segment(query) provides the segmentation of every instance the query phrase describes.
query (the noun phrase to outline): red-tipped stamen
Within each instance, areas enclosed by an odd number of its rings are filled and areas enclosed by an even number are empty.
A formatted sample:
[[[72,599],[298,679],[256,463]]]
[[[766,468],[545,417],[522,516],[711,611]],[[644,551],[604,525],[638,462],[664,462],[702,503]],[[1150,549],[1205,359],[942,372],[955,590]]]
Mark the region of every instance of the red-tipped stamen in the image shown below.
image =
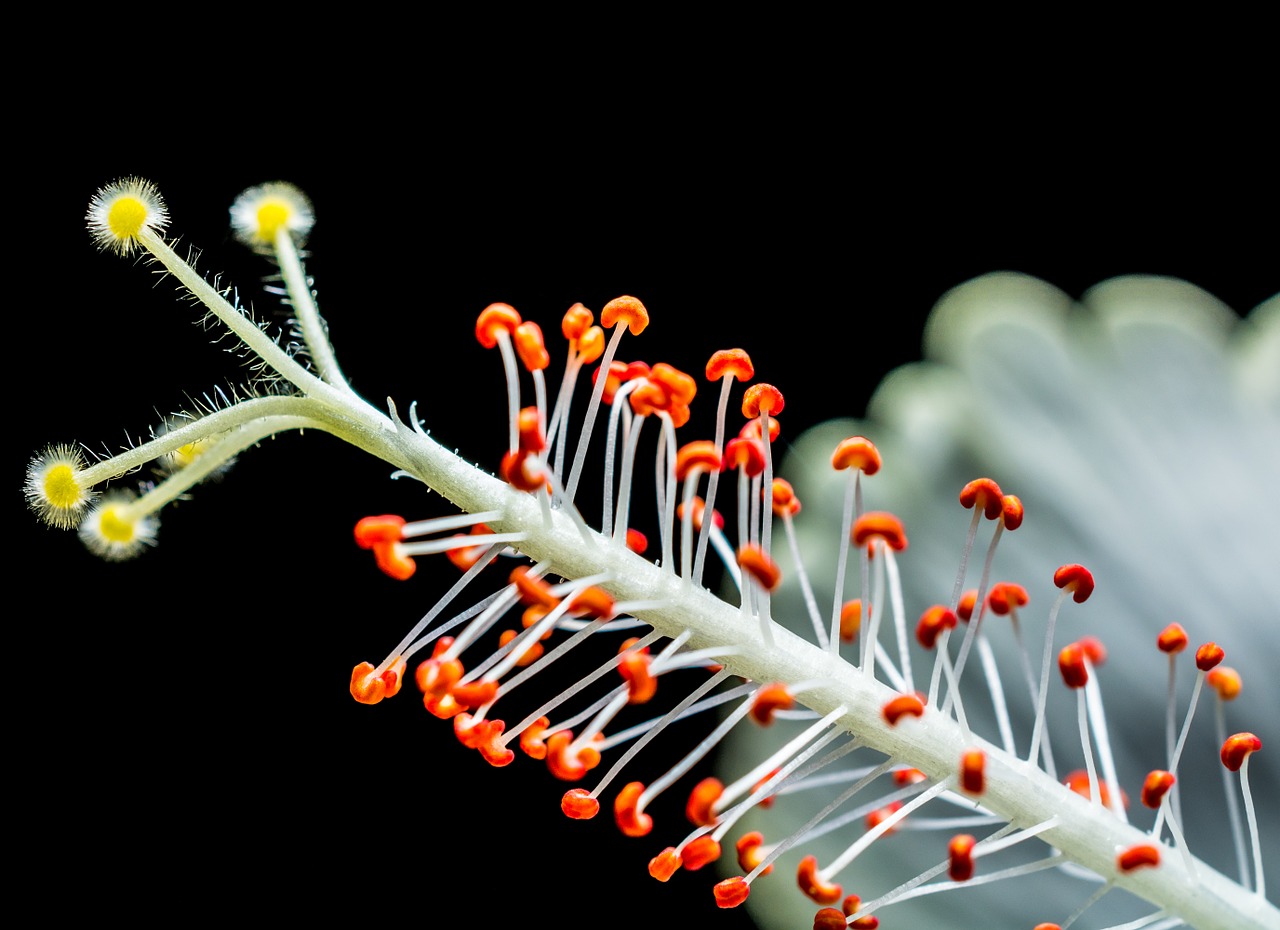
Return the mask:
[[[1045,635],[1045,640],[1038,694],[1037,708],[1028,760],[1033,762],[1039,753],[1041,740],[1044,729],[1050,666],[1053,650],[1053,635],[1059,610],[1068,595],[1072,595],[1077,604],[1083,602],[1093,590],[1094,584],[1091,573],[1080,564],[1068,564],[1058,568],[1053,576],[1054,584],[1061,590],[1050,609]]]
[[[1251,732],[1241,732],[1231,736],[1223,743],[1220,754],[1223,765],[1229,771],[1238,772],[1252,844],[1254,876],[1254,891],[1260,899],[1265,899],[1265,885],[1259,831],[1256,813],[1248,779],[1248,765],[1250,756],[1262,748],[1261,739]]]

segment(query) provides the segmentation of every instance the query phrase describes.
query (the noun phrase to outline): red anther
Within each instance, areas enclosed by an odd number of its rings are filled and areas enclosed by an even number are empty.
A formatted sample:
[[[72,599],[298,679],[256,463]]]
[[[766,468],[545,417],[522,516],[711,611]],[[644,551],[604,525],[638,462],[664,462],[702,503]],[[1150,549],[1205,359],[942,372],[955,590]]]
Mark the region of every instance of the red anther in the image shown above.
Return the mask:
[[[645,704],[656,694],[657,678],[651,674],[649,669],[651,658],[647,647],[637,650],[630,650],[630,646],[638,641],[633,638],[625,641],[619,651],[623,654],[617,669],[622,677],[628,684],[628,704]]]
[[[875,828],[903,807],[902,801],[895,801],[874,811],[867,815],[865,820],[866,828],[870,830]],[[887,836],[897,831],[895,827],[890,827],[883,835]]]
[[[476,564],[483,555],[487,548],[485,544],[471,545],[466,544],[467,537],[463,535],[457,535],[452,538],[458,542],[458,547],[446,550],[446,555],[452,564],[461,571],[466,571]],[[486,524],[477,524],[472,526],[469,532],[471,536],[491,534],[492,530]]]
[[[715,381],[730,376],[741,382],[749,381],[754,375],[754,368],[750,358],[746,351],[740,348],[729,349],[716,351],[711,357],[706,366],[705,373],[708,381]]]
[[[692,515],[693,525],[696,529],[701,530],[705,504],[701,497],[694,496],[692,500]],[[713,511],[713,524],[718,529],[723,529],[724,520],[719,511]],[[685,512],[684,502],[677,505],[677,516],[680,520],[684,520]]]
[[[721,854],[721,846],[711,835],[707,834],[698,837],[686,844],[682,854],[683,867],[691,871],[696,871],[719,858]]]
[[[666,413],[669,417],[674,428],[679,428],[687,424],[691,416],[691,412],[690,407],[686,404],[673,403]]]
[[[737,434],[739,438],[750,439],[761,442],[763,437],[759,417],[746,421]],[[770,442],[776,442],[780,434],[780,423],[775,417],[768,417],[768,428]]]
[[[579,361],[583,364],[589,364],[599,359],[603,354],[605,347],[605,338],[603,330],[598,326],[591,326],[578,340],[576,345]]]
[[[371,549],[376,543],[392,543],[402,540],[402,528],[406,521],[402,517],[395,515],[368,516],[359,520],[354,529],[354,538],[358,546],[364,549]]]
[[[474,717],[470,714],[463,712],[453,716],[454,735],[465,748],[475,749],[484,736],[484,731],[487,721],[474,722]]]
[[[639,386],[628,395],[627,399],[634,414],[638,416],[650,416],[660,412],[666,412],[670,414],[673,409],[672,401],[668,392],[662,385],[651,381],[647,381]]]
[[[1087,635],[1079,639],[1078,643],[1092,666],[1096,668],[1106,663],[1108,653],[1105,646],[1099,638],[1091,635]]]
[[[539,413],[537,407],[531,406],[520,409],[518,416],[518,448],[527,453],[540,453],[546,446],[545,436],[542,431]]]
[[[814,919],[813,930],[846,930],[847,926],[844,913],[836,908],[824,907],[817,912]]]
[[[852,894],[846,896],[841,906],[843,912],[846,917],[851,916],[859,910],[861,905],[861,899],[858,895]]]
[[[960,786],[962,790],[970,794],[977,795],[983,793],[985,785],[985,767],[986,757],[984,752],[980,749],[969,749],[962,754],[960,764]]]
[[[547,476],[536,456],[522,449],[504,454],[499,467],[499,475],[513,487],[521,491],[530,492],[538,491],[546,485]]]
[[[980,478],[970,482],[963,487],[959,495],[959,501],[965,509],[972,509],[976,506],[981,507],[985,518],[989,520],[994,520],[1002,516],[1004,507],[1004,495],[997,483],[989,478]]]
[[[594,818],[598,813],[600,805],[598,800],[592,796],[586,789],[576,788],[567,790],[561,799],[561,807],[564,814],[571,819],[585,820]]]
[[[704,472],[719,471],[721,467],[721,461],[718,449],[712,441],[706,440],[698,440],[686,444],[678,450],[676,458],[676,475],[678,479],[683,481],[695,467]]]
[[[743,417],[756,418],[763,412],[768,415],[774,415],[782,412],[785,406],[785,401],[781,392],[773,385],[761,382],[750,386],[745,390],[742,406]]]
[[[893,779],[896,784],[903,787],[919,783],[927,779],[927,775],[922,771],[916,768],[907,767],[894,770],[892,774]]]
[[[562,319],[561,325],[562,333],[566,339],[572,342],[581,338],[586,331],[591,327],[594,321],[594,314],[580,302],[576,302],[567,310]]]
[[[1072,591],[1075,603],[1083,603],[1090,596],[1094,589],[1094,580],[1090,571],[1080,564],[1065,564],[1056,570],[1053,577],[1053,582],[1058,588]]]
[[[626,363],[616,360],[611,362],[606,377],[605,387],[602,394],[602,401],[606,404],[612,404],[616,393],[624,381],[631,380],[625,376],[629,368]],[[592,378],[592,385],[594,386],[601,370],[598,368],[593,371]]]
[[[1142,788],[1141,797],[1142,803],[1149,808],[1156,809],[1160,806],[1162,799],[1175,783],[1176,778],[1171,772],[1164,770],[1153,770],[1147,775]]]
[[[880,469],[882,462],[878,448],[868,439],[860,435],[843,439],[836,448],[832,456],[832,466],[837,470],[855,468],[869,476],[874,475]]]
[[[1240,769],[1248,755],[1261,750],[1262,746],[1260,738],[1251,732],[1241,732],[1230,736],[1223,744],[1220,755],[1222,762],[1227,769],[1234,772]]]
[[[652,830],[652,818],[638,810],[637,803],[645,787],[642,782],[634,781],[624,786],[615,799],[614,806],[615,820],[619,828],[625,835],[635,837],[647,835]]]
[[[1035,925],[1037,926],[1032,930],[1063,930],[1059,924],[1046,922]]]
[[[650,380],[662,386],[670,398],[673,405],[689,405],[696,395],[697,387],[696,379],[685,372],[681,371],[666,363],[657,363],[651,369],[648,376]]]
[[[879,923],[878,917],[872,915],[855,919],[846,925],[853,930],[877,930]],[[861,898],[856,895],[848,895],[842,903],[842,909],[846,917],[853,916],[859,909],[861,905]]]
[[[858,545],[871,545],[876,539],[880,539],[890,548],[896,551],[901,551],[907,549],[908,543],[902,523],[897,517],[890,513],[877,511],[863,513],[855,523],[851,532],[851,540]]]
[[[1011,532],[1017,530],[1022,524],[1024,517],[1024,508],[1020,498],[1013,495],[1005,495],[1002,499],[1002,512],[1001,517],[1005,529]]]
[[[555,607],[560,601],[554,594],[549,583],[543,578],[532,575],[528,566],[519,566],[511,571],[508,581],[515,586],[520,601],[527,605],[537,605],[550,609]]]
[[[434,696],[426,694],[423,702],[426,709],[435,716],[441,719],[448,719],[468,709],[456,701],[450,693],[442,696]]]
[[[494,681],[485,681],[481,680],[454,686],[449,692],[455,701],[466,709],[482,706],[495,700],[498,692],[498,683]]]
[[[1207,672],[1222,662],[1225,657],[1225,651],[1215,643],[1209,641],[1198,648],[1196,654],[1196,664],[1198,669],[1203,672]]]
[[[1157,645],[1160,651],[1170,654],[1176,654],[1182,652],[1188,644],[1188,636],[1185,630],[1180,624],[1174,622],[1167,625],[1157,636]]]
[[[840,627],[839,631],[840,639],[845,642],[853,642],[857,636],[861,625],[862,617],[862,599],[851,599],[842,605],[840,615]]]
[[[707,777],[700,781],[693,789],[687,802],[685,811],[687,819],[696,826],[712,826],[718,823],[718,818],[714,812],[713,806],[723,793],[723,783],[715,777]]]
[[[448,693],[465,672],[463,664],[458,658],[446,660],[441,658],[454,643],[453,637],[446,636],[437,640],[431,657],[418,665],[415,674],[415,680],[421,692],[428,697],[440,697]]]
[[[817,860],[815,856],[809,854],[801,861],[797,870],[797,882],[801,891],[817,903],[824,905],[830,905],[840,900],[842,896],[842,886],[822,880],[818,875]]]
[[[793,516],[799,513],[801,509],[801,504],[791,484],[783,478],[775,478],[772,483],[772,511],[775,516],[780,517]]]
[[[977,595],[977,589],[971,589],[964,592],[959,601],[956,610],[957,615],[964,623],[969,623],[976,605]]]
[[[1021,585],[1010,582],[999,582],[992,586],[987,597],[987,605],[994,614],[1002,616],[1010,614],[1013,610],[1025,606],[1029,601],[1028,591]]]
[[[576,781],[585,776],[586,772],[596,767],[600,760],[600,754],[594,747],[588,746],[584,747],[577,752],[575,757],[569,757],[567,751],[573,740],[572,730],[559,730],[546,739],[546,761],[553,776],[565,781]]]
[[[498,302],[491,304],[482,311],[478,317],[475,330],[477,339],[484,348],[492,348],[497,345],[498,333],[504,331],[509,335],[513,333],[522,321],[518,312],[508,304]]]
[[[648,540],[644,533],[637,529],[633,528],[628,528],[626,532],[626,545],[629,550],[642,555],[647,551],[648,545]]]
[[[713,892],[717,906],[723,909],[736,907],[746,900],[749,895],[750,887],[743,876],[737,876],[721,881],[714,886]]]
[[[758,831],[751,831],[741,836],[735,843],[739,865],[743,870],[748,872],[752,871],[763,861],[765,854],[763,847],[763,835]],[[773,869],[773,865],[768,865],[760,872],[761,876],[769,874]]]
[[[1129,848],[1120,852],[1117,856],[1117,867],[1120,871],[1128,873],[1144,867],[1157,867],[1160,862],[1160,850],[1154,845],[1140,844]]]
[[[927,609],[921,616],[916,629],[916,637],[919,643],[926,649],[931,650],[935,648],[937,640],[944,630],[955,628],[958,622],[957,616],[954,612],[942,605],[934,605]]]
[[[651,370],[647,363],[640,361],[634,361],[625,364],[623,369],[622,380],[629,381],[641,378],[647,378]]]
[[[1074,770],[1064,778],[1063,783],[1070,790],[1086,798],[1091,798],[1090,784],[1088,773],[1084,770]],[[1111,787],[1105,780],[1098,779],[1099,797],[1103,806],[1109,808],[1111,807]],[[1119,794],[1122,808],[1129,809],[1129,796],[1122,790]]]
[[[757,691],[752,703],[750,715],[759,725],[767,726],[773,723],[774,713],[778,710],[790,710],[794,705],[794,698],[785,684],[780,682],[775,682],[763,686]]]
[[[372,546],[376,566],[391,578],[403,581],[411,577],[416,572],[416,563],[412,557],[404,555],[398,543],[392,542],[377,542]]]
[[[571,600],[568,612],[573,616],[578,618],[589,617],[593,619],[610,619],[614,616],[615,604],[614,599],[602,589],[596,586],[589,586],[576,593]]]
[[[1082,645],[1078,643],[1073,643],[1061,649],[1058,659],[1059,668],[1065,684],[1070,688],[1075,689],[1084,687],[1088,680],[1088,671],[1086,661],[1086,654]]]
[[[601,310],[600,323],[606,330],[617,325],[625,324],[632,335],[639,335],[648,325],[649,317],[645,306],[636,297],[624,295],[609,301]]]
[[[370,662],[361,662],[353,668],[350,683],[350,693],[357,702],[368,704],[375,704],[386,698],[393,697],[400,689],[405,669],[405,659],[399,658],[378,676],[373,675],[375,668]]]
[[[768,591],[774,590],[781,581],[781,570],[775,561],[765,553],[759,545],[750,543],[738,551],[737,558],[738,564],[743,571],[748,574],[762,587]]]
[[[514,758],[514,752],[502,745],[500,738],[506,725],[502,720],[485,720],[474,724],[470,723],[471,718],[469,714],[462,713],[453,717],[455,733],[463,744],[469,748],[477,749],[488,763],[496,767],[502,767],[510,763]]]
[[[1242,681],[1240,675],[1235,669],[1224,666],[1217,666],[1207,673],[1205,680],[1208,685],[1216,691],[1220,699],[1224,701],[1234,700],[1240,693],[1242,686]]]
[[[755,477],[763,472],[765,463],[763,449],[758,439],[749,439],[737,436],[726,444],[723,460],[723,466],[725,470],[736,469],[743,469],[748,477]]]
[[[671,877],[682,865],[682,858],[676,851],[674,847],[668,847],[651,859],[648,866],[649,874],[654,878],[663,882],[668,881]]]
[[[924,714],[925,708],[923,701],[917,696],[913,694],[902,694],[885,703],[882,709],[882,715],[890,726],[896,726],[902,716],[909,715],[919,718]]]
[[[547,747],[542,738],[546,732],[549,722],[548,717],[542,716],[523,730],[519,737],[519,744],[522,750],[531,758],[538,760],[545,759],[547,752]]]
[[[974,872],[973,849],[976,843],[975,837],[968,834],[961,834],[953,837],[948,845],[949,859],[949,876],[954,881],[961,882],[969,880]]]
[[[544,370],[550,365],[550,357],[546,349],[542,332],[537,323],[530,321],[524,321],[515,329],[513,340],[516,351],[521,361],[528,371]]]
[[[523,648],[516,660],[517,666],[524,668],[542,656],[544,649],[540,642],[535,642]],[[499,646],[506,646],[520,634],[514,629],[503,630],[499,638]]]

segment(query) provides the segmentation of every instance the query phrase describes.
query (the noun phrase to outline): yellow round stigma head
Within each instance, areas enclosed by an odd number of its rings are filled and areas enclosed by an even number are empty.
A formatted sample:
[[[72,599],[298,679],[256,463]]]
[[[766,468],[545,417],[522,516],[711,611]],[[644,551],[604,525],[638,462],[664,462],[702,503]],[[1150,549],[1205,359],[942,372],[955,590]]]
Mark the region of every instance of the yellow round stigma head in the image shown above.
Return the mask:
[[[58,445],[47,450],[29,463],[24,492],[29,505],[47,524],[62,529],[73,528],[80,523],[85,507],[97,495],[80,480],[84,462],[78,450],[71,445]]]
[[[154,545],[159,522],[153,514],[138,514],[131,506],[136,499],[130,492],[114,492],[106,495],[88,511],[79,528],[79,537],[91,551],[109,561],[121,561],[137,555],[144,547]]]
[[[301,245],[314,223],[314,215],[310,201],[297,187],[285,182],[271,182],[244,190],[230,207],[231,225],[236,235],[243,243],[260,252],[272,252],[278,232],[283,229],[291,235],[295,243]]]
[[[139,244],[139,236],[145,230],[158,231],[163,229],[169,221],[167,209],[156,187],[148,181],[134,176],[119,180],[100,189],[91,200],[86,216],[89,231],[100,248],[124,255],[132,254]]]

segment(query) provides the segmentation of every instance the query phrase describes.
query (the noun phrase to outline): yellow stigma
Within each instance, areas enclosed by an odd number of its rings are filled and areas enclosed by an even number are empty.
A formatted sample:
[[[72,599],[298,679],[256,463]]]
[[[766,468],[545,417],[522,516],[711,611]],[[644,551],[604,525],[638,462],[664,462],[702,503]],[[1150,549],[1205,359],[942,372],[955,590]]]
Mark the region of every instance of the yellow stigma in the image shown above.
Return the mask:
[[[107,217],[107,224],[112,234],[120,239],[135,239],[147,221],[147,209],[145,204],[136,197],[121,196],[110,207]]]
[[[102,537],[109,542],[122,544],[132,542],[135,535],[135,523],[120,516],[120,507],[112,506],[103,510],[98,527]]]
[[[290,217],[290,211],[287,205],[278,200],[268,200],[259,207],[257,213],[258,228],[257,233],[259,238],[266,242],[273,242],[279,229],[286,226]]]
[[[74,469],[68,464],[58,464],[48,470],[44,477],[43,488],[45,498],[51,506],[64,509],[75,506],[84,500],[84,492],[76,478]]]

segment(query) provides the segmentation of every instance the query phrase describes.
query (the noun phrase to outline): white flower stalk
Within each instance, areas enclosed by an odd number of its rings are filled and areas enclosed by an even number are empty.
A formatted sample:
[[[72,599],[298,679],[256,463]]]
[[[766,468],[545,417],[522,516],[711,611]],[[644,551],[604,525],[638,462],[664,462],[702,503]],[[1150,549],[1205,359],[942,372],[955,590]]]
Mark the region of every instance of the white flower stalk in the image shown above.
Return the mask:
[[[1049,866],[1064,885],[1083,872],[1096,877],[1070,906],[1035,899],[1026,920],[1070,922],[1096,888],[1126,892],[1155,912],[1205,930],[1252,927],[1280,930],[1280,913],[1261,895],[1227,877],[1211,861],[1178,852],[1102,803],[1096,778],[1084,794],[1065,787],[1039,763],[1000,746],[974,709],[988,690],[964,686],[994,665],[979,646],[980,661],[948,671],[948,687],[935,701],[911,693],[902,583],[910,527],[883,509],[878,487],[859,490],[850,532],[869,616],[861,656],[828,647],[824,618],[808,615],[833,592],[820,590],[795,612],[779,601],[779,567],[770,549],[773,513],[800,509],[773,481],[770,414],[784,410],[780,389],[761,384],[747,388],[742,433],[725,447],[723,481],[737,480],[740,520],[735,569],[741,591],[724,600],[704,587],[689,553],[706,520],[716,553],[720,531],[685,489],[676,507],[677,477],[698,481],[672,437],[687,420],[699,380],[668,366],[610,365],[624,329],[639,337],[649,314],[635,297],[620,297],[601,308],[601,325],[614,328],[579,436],[553,415],[558,432],[548,440],[542,332],[523,323],[514,308],[495,303],[480,314],[477,336],[482,345],[501,345],[509,400],[507,417],[494,430],[509,437],[496,478],[441,446],[422,431],[414,407],[374,406],[356,396],[342,378],[293,251],[299,231],[287,222],[298,201],[276,202],[250,191],[238,206],[238,229],[258,246],[270,239],[285,276],[303,353],[284,348],[177,255],[161,234],[167,214],[151,186],[129,181],[95,198],[89,221],[100,246],[127,254],[144,249],[276,380],[272,396],[239,398],[119,455],[88,466],[61,447],[34,460],[25,490],[34,510],[55,526],[74,525],[103,481],[170,456],[167,477],[134,500],[103,496],[114,517],[90,535],[143,537],[155,512],[233,456],[274,432],[312,427],[346,440],[439,493],[465,516],[436,521],[385,515],[359,521],[354,536],[387,575],[404,580],[442,548],[463,572],[457,582],[379,662],[361,662],[351,671],[350,694],[366,705],[396,697],[411,676],[432,715],[450,720],[455,737],[494,767],[513,763],[518,749],[567,782],[585,778],[621,743],[635,741],[597,773],[598,791],[572,788],[560,800],[569,819],[592,819],[605,803],[624,834],[641,837],[666,828],[644,809],[657,793],[678,783],[688,764],[680,761],[649,786],[628,779],[626,766],[661,747],[667,726],[726,700],[750,700],[729,737],[749,727],[758,747],[727,791],[712,779],[693,787],[686,811],[696,831],[650,861],[650,873],[663,881],[721,858],[722,823],[748,821],[771,795],[778,810],[809,794],[822,812],[797,833],[768,836],[769,852],[740,837],[744,871],[707,889],[722,907],[737,906],[770,884],[805,885],[809,900],[790,912],[788,927],[843,920],[833,908],[846,865],[855,874],[885,846],[950,803],[980,816],[962,821],[982,834],[940,844],[955,884],[1007,874],[1014,885]],[[572,506],[600,403],[626,404],[610,422],[625,456],[612,534],[599,533]],[[597,644],[612,644],[594,673],[556,683],[561,696],[538,707],[515,689],[535,675],[560,676],[567,652]],[[656,488],[662,566],[636,553],[645,546],[627,519],[633,489],[643,478]],[[1088,571],[1063,557],[1038,566],[1068,596],[1083,603],[1093,587]],[[855,927],[892,925],[895,892],[888,887],[862,894],[868,905],[846,923]],[[998,495],[975,503],[1012,532],[1022,523],[1021,503]],[[658,696],[664,703],[649,723],[621,731],[614,716]],[[773,754],[758,739],[761,725],[783,729],[791,718],[804,730]],[[1080,722],[1103,741],[1103,715],[1090,690],[1080,698]],[[839,806],[856,794],[878,819],[864,834]],[[1035,845],[1041,859],[1009,868],[985,859]],[[211,445],[184,468],[173,469],[171,454],[200,441]],[[981,566],[1001,572],[1025,528]],[[950,898],[903,871],[897,880],[918,885],[912,895]],[[656,449],[642,452],[641,425],[657,419]],[[569,446],[577,450],[566,482],[552,465]],[[970,621],[990,637],[996,620],[978,605]],[[891,450],[875,480],[913,461]],[[1078,659],[1083,674],[1100,674],[1101,652]],[[876,778],[893,770],[901,788],[885,795]],[[728,729],[708,724],[700,755]],[[831,768],[842,759],[856,760],[847,782]],[[837,842],[838,852],[813,860],[820,841]],[[1245,794],[1249,825],[1256,828],[1254,796]],[[1093,604],[1068,604],[1069,623]],[[426,541],[422,536],[465,529],[470,533]],[[819,561],[809,578],[832,578]],[[843,501],[848,478],[833,471]],[[804,854],[798,868],[778,852]],[[778,622],[795,613],[797,634]],[[942,560],[953,574],[958,549]],[[530,380],[536,401],[521,405]],[[820,551],[845,551],[827,539]],[[1268,721],[1246,722],[1263,733]]]

